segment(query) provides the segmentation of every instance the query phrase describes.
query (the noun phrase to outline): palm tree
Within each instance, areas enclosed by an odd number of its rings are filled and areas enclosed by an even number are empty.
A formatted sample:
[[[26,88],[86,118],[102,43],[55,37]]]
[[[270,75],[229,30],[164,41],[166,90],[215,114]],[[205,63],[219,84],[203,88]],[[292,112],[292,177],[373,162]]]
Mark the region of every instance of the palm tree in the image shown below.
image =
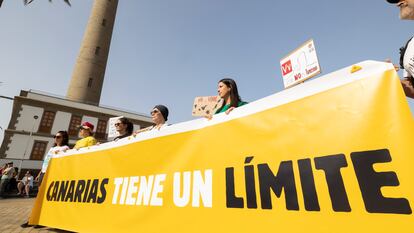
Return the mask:
[[[24,5],[27,5],[34,1],[35,0],[23,0]],[[70,7],[71,5],[71,4],[69,0],[64,0],[64,2],[68,4]],[[0,0],[0,8],[3,2],[3,0]],[[52,2],[52,0],[49,0],[49,2]]]

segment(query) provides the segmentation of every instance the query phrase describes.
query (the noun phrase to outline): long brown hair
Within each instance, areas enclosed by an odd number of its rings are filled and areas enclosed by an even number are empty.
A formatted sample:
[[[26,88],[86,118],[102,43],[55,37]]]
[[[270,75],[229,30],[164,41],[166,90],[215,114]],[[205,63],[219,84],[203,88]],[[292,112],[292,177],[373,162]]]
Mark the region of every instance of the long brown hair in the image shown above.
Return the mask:
[[[218,81],[224,84],[229,88],[230,88],[230,107],[238,107],[238,103],[242,101],[240,96],[239,95],[236,82],[232,79],[228,78],[225,78]],[[222,110],[226,104],[224,100],[223,103],[223,105],[217,110],[218,112]]]
[[[60,146],[69,146],[69,136],[67,131],[59,131],[55,134],[61,134],[62,136],[62,142]],[[55,142],[53,146],[54,146],[54,147],[58,145]]]
[[[119,121],[123,124],[127,125],[126,132],[127,135],[131,135],[133,132],[133,127],[134,129],[133,123],[128,120],[128,119],[124,117],[120,117],[122,118],[119,118]]]

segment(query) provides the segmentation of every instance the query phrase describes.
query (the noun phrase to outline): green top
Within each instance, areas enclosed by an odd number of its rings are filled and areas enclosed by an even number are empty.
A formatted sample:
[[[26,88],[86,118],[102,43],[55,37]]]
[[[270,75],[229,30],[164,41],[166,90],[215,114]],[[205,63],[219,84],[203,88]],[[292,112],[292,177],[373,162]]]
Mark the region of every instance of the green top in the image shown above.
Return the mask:
[[[222,108],[218,110],[217,110],[215,114],[218,114],[226,111],[230,108],[230,104],[228,104],[226,105]],[[238,107],[242,106],[246,104],[247,104],[247,102],[239,101],[238,104],[237,108]]]

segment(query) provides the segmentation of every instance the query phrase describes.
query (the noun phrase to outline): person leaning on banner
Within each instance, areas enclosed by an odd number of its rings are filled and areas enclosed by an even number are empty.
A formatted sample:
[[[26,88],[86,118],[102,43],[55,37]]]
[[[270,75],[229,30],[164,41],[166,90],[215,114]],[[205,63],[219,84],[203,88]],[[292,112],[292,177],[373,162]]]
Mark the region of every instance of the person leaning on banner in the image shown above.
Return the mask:
[[[61,152],[65,151],[69,149],[69,136],[67,132],[68,131],[60,131],[55,134],[54,139],[54,144],[52,148],[51,147],[47,154],[46,152],[44,159],[43,160],[42,167],[37,176],[35,179],[39,184],[39,188],[41,184],[45,173],[46,173],[47,169],[50,159],[60,152]]]
[[[79,128],[79,137],[83,139],[81,139],[77,141],[74,147],[74,149],[78,149],[95,145],[97,144],[97,140],[92,136],[93,134],[94,125],[89,122],[83,122]]]
[[[150,113],[153,121],[154,125],[151,126],[143,129],[141,129],[135,132],[134,135],[138,134],[139,133],[154,130],[160,130],[166,126],[170,125],[166,123],[168,120],[169,111],[167,107],[163,105],[156,105],[152,110]]]
[[[123,117],[122,117],[118,119],[115,124],[116,131],[118,132],[119,136],[115,137],[113,140],[113,141],[117,141],[118,140],[129,136],[132,135],[133,131],[133,124],[127,118]]]
[[[228,114],[233,110],[238,107],[245,105],[248,102],[243,102],[240,97],[238,91],[236,82],[232,79],[228,78],[227,78],[220,80],[218,83],[218,94],[224,101],[223,100],[223,105],[217,110],[215,114],[221,113],[224,112]]]
[[[404,47],[400,48],[400,67],[405,70],[403,75],[404,79],[401,81],[406,97],[414,98],[414,42],[413,38],[409,39]],[[396,6],[400,8],[400,19],[405,20],[414,20],[414,0],[388,0],[386,1],[392,4],[396,4]]]
[[[47,170],[48,165],[51,158],[52,158],[60,152],[68,150],[69,148],[68,143],[69,145],[69,136],[67,132],[65,131],[58,131],[54,137],[54,145],[45,156],[45,157],[43,161],[42,168],[38,175],[35,179],[39,183],[39,187],[40,187],[43,180],[43,178]],[[35,225],[31,225],[27,222],[24,223],[20,225],[23,228],[33,227],[36,228],[41,228],[44,226]]]

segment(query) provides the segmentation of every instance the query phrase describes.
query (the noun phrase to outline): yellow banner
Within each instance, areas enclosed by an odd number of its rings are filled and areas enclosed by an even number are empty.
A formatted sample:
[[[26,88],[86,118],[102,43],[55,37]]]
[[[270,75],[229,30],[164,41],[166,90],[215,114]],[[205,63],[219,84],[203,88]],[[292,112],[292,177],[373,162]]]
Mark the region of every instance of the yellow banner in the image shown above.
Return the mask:
[[[202,119],[187,123],[170,126],[166,133],[161,131],[126,139],[118,144],[112,143],[76,152],[71,155],[52,159],[30,218],[30,223],[81,232],[316,232],[411,232],[414,227],[412,209],[414,201],[414,129],[411,114],[397,75],[391,66],[376,62],[367,62],[359,64],[363,69],[351,75],[348,68],[241,107],[228,115],[217,115],[210,121]]]

